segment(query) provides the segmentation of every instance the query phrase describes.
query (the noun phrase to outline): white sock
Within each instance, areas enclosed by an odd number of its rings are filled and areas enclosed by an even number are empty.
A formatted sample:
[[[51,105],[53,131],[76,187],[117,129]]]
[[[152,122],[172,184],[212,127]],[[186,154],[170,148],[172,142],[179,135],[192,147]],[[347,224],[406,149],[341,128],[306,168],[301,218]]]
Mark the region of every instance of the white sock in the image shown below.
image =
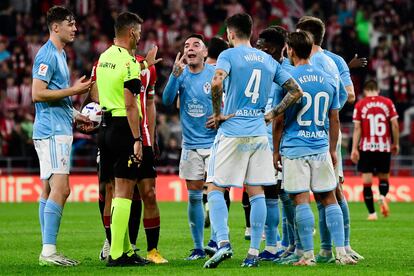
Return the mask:
[[[321,249],[319,255],[323,256],[324,257],[330,257],[332,255],[332,251],[331,250]]]
[[[276,254],[277,250],[277,247],[275,246],[265,246],[265,250],[273,254]]]
[[[336,247],[336,254],[340,256],[342,256],[346,255],[345,247]]]
[[[41,254],[46,257],[50,256],[55,253],[56,253],[56,245],[52,244],[43,244],[42,250]]]
[[[220,248],[229,243],[229,240],[223,240],[218,243],[219,244],[219,248]]]
[[[294,253],[298,256],[300,257],[303,256],[304,252],[303,250],[299,249],[296,248]]]
[[[250,248],[249,247],[248,254],[255,256],[258,256],[259,254],[259,250],[258,249]]]
[[[345,249],[347,253],[352,252],[352,249],[350,245],[346,245],[348,246],[345,246]]]
[[[315,259],[314,255],[314,251],[312,250],[311,250],[304,252],[303,255],[306,259],[311,260],[311,259]]]

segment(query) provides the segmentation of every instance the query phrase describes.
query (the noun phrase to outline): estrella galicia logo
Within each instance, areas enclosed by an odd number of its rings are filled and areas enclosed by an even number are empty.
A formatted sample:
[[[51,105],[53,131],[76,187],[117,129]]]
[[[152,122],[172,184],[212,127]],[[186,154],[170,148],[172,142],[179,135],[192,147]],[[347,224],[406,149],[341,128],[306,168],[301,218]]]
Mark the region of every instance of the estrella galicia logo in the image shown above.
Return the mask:
[[[203,89],[204,93],[209,94],[211,90],[211,86],[210,82],[206,82],[203,86]]]
[[[193,99],[187,102],[186,102],[184,107],[186,112],[192,117],[197,117],[195,118],[201,117],[205,115],[207,111],[207,107],[201,102],[200,103],[197,99],[193,98]]]

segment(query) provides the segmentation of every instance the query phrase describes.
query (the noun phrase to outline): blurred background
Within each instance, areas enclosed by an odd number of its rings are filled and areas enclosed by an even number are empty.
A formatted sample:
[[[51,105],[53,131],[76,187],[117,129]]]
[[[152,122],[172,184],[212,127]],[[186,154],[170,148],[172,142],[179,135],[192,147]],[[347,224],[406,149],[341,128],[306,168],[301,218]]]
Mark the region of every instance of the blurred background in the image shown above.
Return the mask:
[[[159,45],[159,55],[163,60],[157,67],[158,80],[156,85],[157,131],[161,153],[158,163],[158,172],[165,174],[177,174],[181,148],[181,128],[177,108],[162,106],[161,96],[172,67],[176,53],[182,49],[183,41],[188,35],[194,32],[203,34],[207,40],[214,36],[221,36],[225,33],[224,18],[239,12],[247,12],[253,17],[254,25],[252,42],[253,46],[260,31],[270,25],[279,24],[292,31],[298,19],[304,15],[313,15],[324,20],[326,27],[324,47],[340,55],[348,62],[357,54],[368,59],[368,67],[351,71],[357,97],[361,98],[363,81],[372,77],[378,80],[382,95],[389,97],[393,100],[399,115],[401,138],[401,155],[393,157],[392,174],[396,176],[414,176],[414,121],[411,115],[414,115],[414,2],[409,0],[385,1],[381,0],[365,1],[347,0],[343,1],[273,0],[247,0],[243,1],[227,0],[157,0],[151,1],[135,0],[108,0],[104,1],[90,0],[0,0],[0,175],[38,173],[38,161],[31,138],[33,126],[34,108],[31,98],[31,73],[33,59],[39,49],[49,38],[45,17],[47,10],[54,5],[64,5],[71,8],[76,17],[78,32],[74,43],[65,47],[72,80],[84,75],[89,77],[93,62],[112,44],[114,19],[119,12],[128,10],[139,14],[144,20],[138,53],[144,55],[153,44]],[[96,171],[96,137],[75,133],[72,153],[73,157],[73,173],[90,173]],[[351,146],[353,105],[347,104],[341,113],[343,140],[342,150],[345,157],[344,166],[346,175],[356,175],[355,167],[349,159]],[[83,97],[72,97],[75,107],[79,108]]]

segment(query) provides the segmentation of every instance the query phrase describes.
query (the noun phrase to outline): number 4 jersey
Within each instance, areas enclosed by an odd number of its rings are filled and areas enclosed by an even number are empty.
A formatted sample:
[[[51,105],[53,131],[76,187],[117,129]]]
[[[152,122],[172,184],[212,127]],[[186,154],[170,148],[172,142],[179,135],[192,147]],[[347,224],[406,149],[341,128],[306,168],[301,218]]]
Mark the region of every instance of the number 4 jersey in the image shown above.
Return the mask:
[[[223,51],[218,58],[216,68],[225,71],[228,75],[225,85],[226,96],[224,104],[224,115],[235,114],[235,116],[222,123],[219,130],[224,136],[231,137],[267,136],[267,132],[264,117],[265,107],[268,99],[268,95],[272,86],[272,81],[281,86],[292,76],[282,69],[280,64],[269,55],[264,52],[257,49],[245,46],[239,46]]]
[[[359,147],[360,150],[365,151],[369,151],[390,152],[391,143],[390,120],[399,118],[394,105],[390,99],[382,96],[370,96],[358,101],[354,108],[353,121],[361,123],[361,137]]]
[[[304,92],[303,97],[296,103],[287,109],[285,113],[285,126],[281,144],[281,154],[289,159],[293,159],[305,156],[324,153],[328,152],[329,146],[329,142],[328,138],[329,130],[329,113],[331,109],[340,109],[339,98],[334,79],[325,73],[308,64],[298,66],[290,72],[301,87]]]

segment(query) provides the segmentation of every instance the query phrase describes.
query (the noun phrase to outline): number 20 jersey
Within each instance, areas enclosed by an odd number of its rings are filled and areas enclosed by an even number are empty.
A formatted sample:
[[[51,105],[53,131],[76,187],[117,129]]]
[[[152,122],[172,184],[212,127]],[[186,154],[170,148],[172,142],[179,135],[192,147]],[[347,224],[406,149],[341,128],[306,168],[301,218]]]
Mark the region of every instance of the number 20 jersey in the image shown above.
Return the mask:
[[[225,50],[219,55],[216,66],[216,70],[220,69],[226,72],[228,75],[225,85],[226,96],[224,104],[224,115],[234,114],[236,115],[223,123],[220,127],[219,132],[228,137],[239,137],[266,136],[267,132],[264,120],[264,113],[269,93],[273,82],[281,86],[291,77],[289,73],[282,69],[279,63],[266,53],[257,49],[245,46],[237,46],[237,47]]]
[[[359,147],[361,151],[369,151],[390,152],[391,137],[390,126],[390,120],[394,119],[398,117],[395,107],[391,100],[382,96],[374,96],[370,97],[367,97],[357,102],[355,106],[353,117],[353,122],[361,122],[361,137]]]
[[[304,93],[301,99],[286,110],[285,115],[285,126],[281,146],[281,154],[291,159],[317,154],[326,153],[329,148],[328,132],[329,128],[329,110],[340,108],[338,92],[336,88],[335,80],[325,73],[308,64],[298,66],[290,72],[301,87]]]

